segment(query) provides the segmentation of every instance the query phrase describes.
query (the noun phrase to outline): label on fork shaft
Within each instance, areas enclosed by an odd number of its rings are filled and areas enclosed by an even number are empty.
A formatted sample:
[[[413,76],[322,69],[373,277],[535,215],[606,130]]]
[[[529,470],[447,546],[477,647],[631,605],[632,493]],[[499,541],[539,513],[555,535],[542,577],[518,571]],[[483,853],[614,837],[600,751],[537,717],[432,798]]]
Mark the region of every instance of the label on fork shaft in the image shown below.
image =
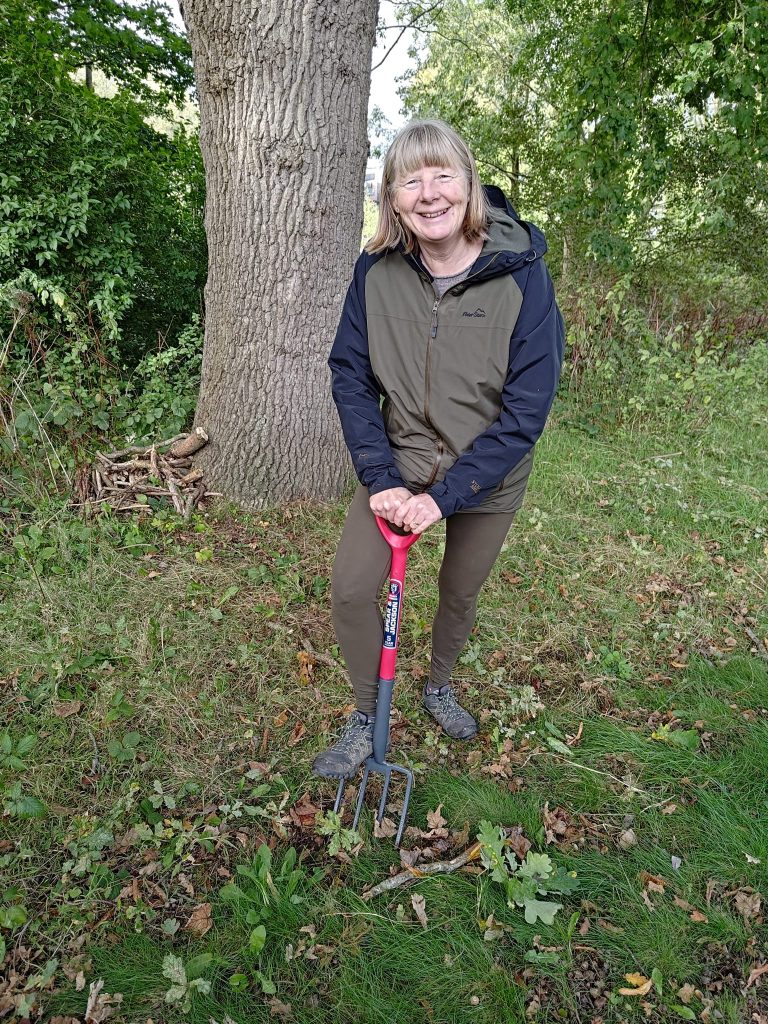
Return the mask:
[[[401,585],[399,581],[392,579],[390,583],[384,622],[384,633],[383,648],[391,650],[395,650],[397,646],[398,631],[401,597]]]

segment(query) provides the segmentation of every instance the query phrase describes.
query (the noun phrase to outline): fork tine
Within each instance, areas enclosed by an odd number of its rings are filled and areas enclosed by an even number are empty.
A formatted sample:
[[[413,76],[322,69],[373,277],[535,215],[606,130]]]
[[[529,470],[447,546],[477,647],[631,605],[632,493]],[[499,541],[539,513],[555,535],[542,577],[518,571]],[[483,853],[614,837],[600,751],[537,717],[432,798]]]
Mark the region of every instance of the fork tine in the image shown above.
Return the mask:
[[[399,848],[401,841],[407,818],[412,787],[413,785],[413,777],[412,772],[408,769],[400,769],[406,777],[406,788],[404,796],[397,835],[395,841],[395,847]]]
[[[363,804],[364,797],[370,772],[369,766],[366,762],[363,778],[361,783],[357,801],[355,813],[352,825],[353,830],[357,829],[358,824]]]
[[[333,809],[334,813],[339,813],[342,806],[342,801],[346,783],[346,777],[342,776],[339,780],[339,783]]]
[[[377,820],[380,824],[384,815],[391,778],[391,770],[387,767],[384,773],[384,781],[382,787],[382,791],[377,814]]]

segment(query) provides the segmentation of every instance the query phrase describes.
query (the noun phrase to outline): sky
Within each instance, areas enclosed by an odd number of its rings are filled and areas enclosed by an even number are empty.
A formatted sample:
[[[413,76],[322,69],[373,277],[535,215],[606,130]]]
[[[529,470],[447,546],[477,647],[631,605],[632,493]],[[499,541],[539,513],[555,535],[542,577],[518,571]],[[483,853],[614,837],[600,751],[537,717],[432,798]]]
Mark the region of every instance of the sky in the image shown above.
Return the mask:
[[[372,73],[369,113],[375,105],[381,109],[393,128],[401,127],[404,123],[405,119],[400,112],[401,102],[397,94],[398,84],[395,79],[402,75],[413,63],[408,54],[408,48],[415,34],[409,30],[399,40],[381,67]],[[395,42],[399,29],[387,29],[373,52],[372,66],[376,65],[384,56],[388,48]],[[389,26],[396,24],[393,0],[379,0],[379,24]],[[183,22],[179,12],[177,0],[168,0],[174,19],[179,28],[183,29]]]
[[[408,49],[412,42],[415,34],[410,29],[398,41],[382,66],[373,72],[371,78],[371,91],[369,105],[369,113],[373,106],[378,106],[390,122],[393,128],[401,127],[405,120],[400,112],[401,102],[397,94],[398,84],[395,80],[412,66],[413,62],[408,55]],[[373,52],[372,66],[376,65],[384,56],[387,50],[396,40],[399,29],[390,29],[385,32],[381,40]],[[379,23],[386,26],[396,24],[392,0],[380,0],[379,9]]]

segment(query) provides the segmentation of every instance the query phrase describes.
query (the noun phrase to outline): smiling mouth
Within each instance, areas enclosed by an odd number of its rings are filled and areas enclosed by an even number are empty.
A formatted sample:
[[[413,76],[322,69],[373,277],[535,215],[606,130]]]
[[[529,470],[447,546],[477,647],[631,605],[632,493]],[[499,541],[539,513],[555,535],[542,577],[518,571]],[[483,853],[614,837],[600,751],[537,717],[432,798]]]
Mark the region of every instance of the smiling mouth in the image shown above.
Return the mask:
[[[435,219],[440,217],[447,213],[449,209],[445,209],[440,211],[434,212],[423,212],[419,214],[421,216],[427,219]]]

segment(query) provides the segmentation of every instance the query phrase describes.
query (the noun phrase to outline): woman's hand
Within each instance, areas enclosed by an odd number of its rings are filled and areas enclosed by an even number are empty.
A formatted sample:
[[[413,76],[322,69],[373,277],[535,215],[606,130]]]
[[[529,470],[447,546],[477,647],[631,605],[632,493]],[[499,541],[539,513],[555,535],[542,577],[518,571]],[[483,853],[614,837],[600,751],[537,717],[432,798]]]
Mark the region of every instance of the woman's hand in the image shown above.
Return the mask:
[[[398,487],[382,491],[369,498],[369,506],[374,514],[390,522],[395,523],[394,515],[401,505],[413,496],[407,488]]]
[[[415,533],[422,533],[430,526],[442,519],[442,513],[433,498],[427,494],[423,493],[411,496],[406,501],[399,505],[392,520],[395,524]]]

